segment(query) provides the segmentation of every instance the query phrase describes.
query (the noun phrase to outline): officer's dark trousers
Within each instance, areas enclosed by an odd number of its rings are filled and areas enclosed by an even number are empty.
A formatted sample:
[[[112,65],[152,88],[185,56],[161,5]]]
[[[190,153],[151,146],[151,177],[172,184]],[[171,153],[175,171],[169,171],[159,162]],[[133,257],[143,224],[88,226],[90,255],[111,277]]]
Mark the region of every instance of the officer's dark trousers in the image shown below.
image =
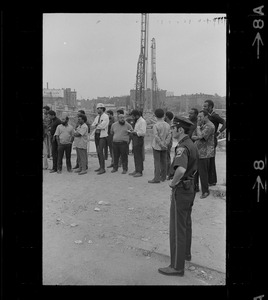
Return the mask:
[[[105,148],[107,145],[107,139],[106,137],[100,138],[99,137],[95,135],[95,143],[98,156],[100,168],[102,170],[106,169],[105,168]]]
[[[52,169],[56,171],[57,171],[58,154],[58,145],[56,140],[55,140],[53,141],[52,142],[52,153],[53,161],[53,165]]]
[[[169,233],[170,243],[170,249],[171,267],[180,270],[184,270],[185,264],[185,256],[191,256],[192,225],[191,216],[192,208],[194,200],[195,195],[194,188],[194,184],[193,180],[190,189],[186,191],[181,187],[177,187],[175,190],[174,195],[171,199],[170,214],[170,229]]]
[[[133,137],[132,143],[133,141],[133,151],[134,157],[135,171],[139,173],[142,173],[143,169],[143,158],[144,152],[143,154],[144,141],[144,137],[139,137],[135,135]]]
[[[166,180],[166,172],[167,166],[166,168],[167,158],[167,150],[163,151],[153,149],[154,165],[154,179],[155,181],[159,181],[162,180],[162,181]]]
[[[208,179],[209,166],[210,158],[199,158],[198,165],[198,170],[200,178],[201,186],[201,188],[202,194],[207,193],[209,192]]]
[[[64,154],[65,152],[66,162],[67,170],[70,171],[72,167],[71,166],[71,158],[72,144],[59,144],[58,147],[58,155],[57,168],[58,170],[62,170],[62,163]]]
[[[216,163],[215,165],[215,155],[214,157],[209,158],[209,162],[208,179],[208,183],[211,184],[216,184],[217,182]],[[215,154],[216,156],[216,148],[215,150]]]
[[[128,143],[123,141],[121,142],[113,142],[113,147],[114,159],[113,168],[116,170],[118,170],[119,161],[119,157],[121,157],[121,161],[123,169],[123,170],[127,171],[128,169],[128,150],[129,152]]]

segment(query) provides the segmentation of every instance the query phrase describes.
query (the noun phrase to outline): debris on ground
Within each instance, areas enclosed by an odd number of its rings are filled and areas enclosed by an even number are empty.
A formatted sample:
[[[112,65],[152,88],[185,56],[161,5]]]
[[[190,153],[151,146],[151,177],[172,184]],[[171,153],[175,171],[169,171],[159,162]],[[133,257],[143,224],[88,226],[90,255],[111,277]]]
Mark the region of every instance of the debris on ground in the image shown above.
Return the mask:
[[[75,243],[78,244],[82,244],[83,243],[82,240],[76,240]]]
[[[100,208],[97,207],[93,210],[96,211],[100,211]]]
[[[98,204],[101,205],[112,205],[108,202],[104,201],[99,201]]]

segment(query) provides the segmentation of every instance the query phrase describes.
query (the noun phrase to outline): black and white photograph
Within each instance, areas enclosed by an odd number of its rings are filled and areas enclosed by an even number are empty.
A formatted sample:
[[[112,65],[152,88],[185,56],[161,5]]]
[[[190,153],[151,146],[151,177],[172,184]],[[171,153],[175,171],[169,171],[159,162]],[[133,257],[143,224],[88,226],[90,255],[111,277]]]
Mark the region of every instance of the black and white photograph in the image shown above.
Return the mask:
[[[226,135],[227,59],[227,19],[225,13],[43,13],[42,26],[42,110],[43,121],[42,196],[42,283],[46,286],[98,286],[102,285],[145,286],[153,285],[192,286],[226,286]]]

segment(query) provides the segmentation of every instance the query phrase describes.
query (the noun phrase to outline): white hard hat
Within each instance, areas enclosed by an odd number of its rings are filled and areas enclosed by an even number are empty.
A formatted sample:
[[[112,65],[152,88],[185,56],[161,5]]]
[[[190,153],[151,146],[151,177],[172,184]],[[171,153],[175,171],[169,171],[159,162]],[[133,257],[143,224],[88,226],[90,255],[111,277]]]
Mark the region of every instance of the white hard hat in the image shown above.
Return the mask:
[[[96,108],[104,108],[105,107],[103,103],[98,103]]]

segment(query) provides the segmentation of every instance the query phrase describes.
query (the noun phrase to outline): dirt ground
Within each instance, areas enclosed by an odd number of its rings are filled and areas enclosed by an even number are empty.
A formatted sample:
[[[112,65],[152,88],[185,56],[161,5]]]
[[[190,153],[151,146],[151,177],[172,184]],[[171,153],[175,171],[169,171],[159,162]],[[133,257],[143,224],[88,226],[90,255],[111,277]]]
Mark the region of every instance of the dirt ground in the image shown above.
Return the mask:
[[[121,167],[117,173],[110,173],[111,169],[106,169],[106,173],[98,176],[94,170],[99,167],[96,155],[89,156],[89,167],[88,174],[82,176],[67,172],[64,158],[62,174],[52,173],[45,169],[43,173],[43,284],[48,285],[212,285],[225,285],[225,199],[210,197],[201,200],[197,193],[193,211],[193,238],[192,251],[193,259],[191,263],[187,263],[184,277],[165,276],[158,273],[156,269],[169,265],[169,244],[168,240],[170,193],[170,189],[167,182],[156,184],[148,184],[148,180],[153,178],[153,159],[151,153],[146,153],[144,177],[135,178],[123,173]],[[220,184],[224,183],[225,170],[220,166],[218,172]],[[129,173],[134,170],[133,156],[129,154]],[[225,155],[219,154],[218,159],[224,167]],[[76,156],[72,154],[72,164],[75,164]],[[106,166],[110,164],[110,158],[106,162]]]

